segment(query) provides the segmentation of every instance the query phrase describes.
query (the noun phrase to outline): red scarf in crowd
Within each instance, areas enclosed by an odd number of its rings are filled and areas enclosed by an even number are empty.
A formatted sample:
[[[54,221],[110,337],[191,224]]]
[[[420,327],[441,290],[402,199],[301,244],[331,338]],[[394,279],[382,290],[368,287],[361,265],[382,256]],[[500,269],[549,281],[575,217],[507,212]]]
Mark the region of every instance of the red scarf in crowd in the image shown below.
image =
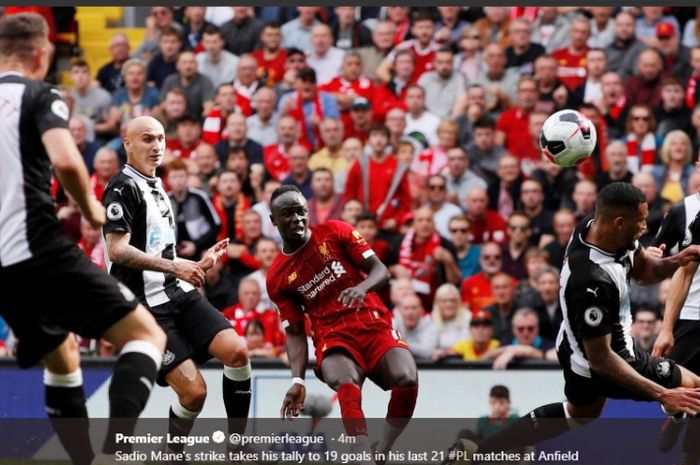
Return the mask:
[[[616,120],[618,119],[626,104],[626,97],[622,96],[610,107],[609,112],[610,116],[614,119]]]
[[[242,241],[242,230],[241,226],[242,222],[242,217],[245,211],[251,208],[249,199],[242,193],[239,193],[236,202],[236,206],[234,215],[235,227],[235,238],[228,238],[231,240],[237,239]],[[221,221],[221,228],[217,236],[217,240],[221,240],[228,237],[229,221],[226,211],[221,198],[221,195],[217,193],[212,200],[212,204]]]
[[[697,71],[693,71],[688,81],[686,89],[686,106],[691,109],[695,108],[696,95],[696,91],[698,75]]]
[[[627,135],[627,153],[628,161],[632,158],[636,159],[633,164],[637,164],[637,168],[641,168],[647,166],[653,166],[655,162],[656,148],[656,139],[653,133],[647,133],[641,142],[641,147],[635,134],[631,133]],[[635,172],[634,168],[632,171]]]
[[[311,143],[310,133],[303,107],[303,103],[300,98],[298,92],[294,92],[291,98],[295,99],[296,107],[289,113],[300,123],[300,132],[299,143],[308,147],[314,151],[321,149],[321,139],[318,126],[314,127],[313,130],[314,144]],[[314,93],[313,107],[313,111],[317,116],[319,121],[324,120],[324,115],[318,91]]]
[[[424,252],[422,257],[414,257],[414,250],[415,228],[410,228],[404,237],[400,246],[399,263],[411,271],[412,278],[425,283],[430,287],[435,270],[434,271],[435,262],[433,258],[433,251],[440,246],[440,235],[435,231],[426,243]]]

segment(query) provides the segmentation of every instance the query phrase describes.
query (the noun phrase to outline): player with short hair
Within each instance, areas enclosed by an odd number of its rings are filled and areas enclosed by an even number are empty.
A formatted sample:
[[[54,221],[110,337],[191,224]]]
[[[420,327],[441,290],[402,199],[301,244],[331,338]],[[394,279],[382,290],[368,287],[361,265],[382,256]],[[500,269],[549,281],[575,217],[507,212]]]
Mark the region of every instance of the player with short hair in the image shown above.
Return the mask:
[[[107,266],[110,273],[124,281],[143,303],[147,306],[167,335],[167,342],[158,381],[162,385],[169,384],[179,397],[170,408],[170,434],[183,436],[188,434],[206,399],[206,384],[196,364],[215,357],[224,364],[222,391],[227,417],[231,419],[229,428],[238,433],[244,432],[251,396],[250,376],[251,370],[247,349],[230,324],[195,288],[204,285],[205,271],[212,267],[226,251],[229,239],[223,239],[204,252],[202,260],[195,262],[177,257],[173,211],[171,203],[156,172],[163,159],[165,147],[164,127],[154,118],[144,115],[129,122],[124,143],[128,164],[108,183],[103,200],[107,213],[107,221],[103,229],[108,256]],[[184,445],[169,444],[171,452],[181,452]]]
[[[369,446],[364,414],[361,408],[362,395],[361,386],[368,377],[384,390],[392,390],[383,437],[374,447],[380,453],[387,453],[412,416],[418,391],[417,367],[408,347],[391,325],[391,315],[375,292],[385,286],[389,278],[389,272],[359,232],[345,222],[333,220],[309,228],[307,201],[295,186],[280,186],[271,196],[271,220],[278,229],[283,241],[283,249],[267,273],[267,287],[271,299],[278,309],[287,334],[287,347],[293,378],[292,385],[286,393],[281,410],[281,417],[291,419],[297,416],[304,406],[305,396],[304,380],[308,359],[304,322],[306,314],[310,318],[316,355],[316,374],[337,393],[346,432],[357,438],[357,444],[367,450]]]
[[[629,183],[614,182],[601,190],[595,205],[595,215],[586,217],[575,229],[567,250],[567,258],[562,269],[560,296],[564,319],[557,340],[557,354],[564,371],[566,401],[544,405],[532,411],[501,432],[477,444],[463,440],[454,444],[457,451],[467,451],[466,461],[470,464],[474,451],[483,454],[520,448],[549,439],[599,416],[608,397],[659,402],[667,413],[684,412],[690,414],[700,411],[700,378],[672,360],[648,355],[640,350],[633,342],[630,332],[632,318],[629,293],[630,277],[645,283],[658,282],[672,275],[674,271],[698,258],[700,247],[693,245],[676,255],[660,259],[640,246],[638,240],[645,228],[648,206],[643,193]],[[451,449],[449,462],[465,459]],[[554,422],[542,419],[561,419]]]
[[[61,232],[50,193],[52,167],[65,190],[71,195],[86,220],[95,228],[105,222],[105,210],[91,193],[87,169],[68,129],[69,110],[58,89],[42,82],[50,63],[49,54],[48,27],[44,19],[36,14],[18,14],[0,18],[0,168],[0,279],[3,291],[0,295],[0,312],[18,337],[17,358],[20,367],[27,368],[42,360],[45,367],[44,375],[46,410],[50,418],[87,418],[78,345],[70,330],[86,338],[105,338],[122,352],[116,362],[109,390],[110,418],[137,418],[145,406],[160,363],[165,337],[153,318],[126,287],[95,267],[84,253]],[[76,465],[87,465],[94,459],[88,432],[88,421],[71,423],[71,428],[57,428],[56,432]],[[131,426],[112,422],[102,451],[110,454],[115,451],[114,436],[117,431],[129,435],[133,433]],[[28,284],[35,289],[26,293]]]

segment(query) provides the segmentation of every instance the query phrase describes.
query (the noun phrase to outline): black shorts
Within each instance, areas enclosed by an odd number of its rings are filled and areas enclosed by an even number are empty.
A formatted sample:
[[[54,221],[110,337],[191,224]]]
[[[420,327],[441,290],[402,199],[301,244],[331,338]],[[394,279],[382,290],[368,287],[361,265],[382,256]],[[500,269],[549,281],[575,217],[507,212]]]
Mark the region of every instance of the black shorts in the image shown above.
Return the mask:
[[[0,296],[0,313],[6,320],[19,340],[17,350],[18,366],[25,368],[34,365],[63,342],[70,330],[86,338],[100,338],[104,332],[136,307],[138,302],[127,288],[105,272],[97,268],[77,246],[70,244],[57,250],[46,256],[36,257],[21,263],[0,269],[0,281],[2,285]]]
[[[700,321],[692,320],[678,320],[674,329],[674,335],[675,343],[670,355],[670,357],[682,366],[688,369],[696,374],[700,374]]]
[[[591,371],[591,378],[584,377],[573,372],[571,368],[570,355],[566,350],[567,346],[562,346],[558,352],[559,361],[563,369],[565,380],[565,394],[568,401],[575,405],[581,406],[593,404],[601,397],[616,399],[627,399],[641,401],[653,401],[654,399],[648,398],[618,385],[610,380]],[[673,360],[659,357],[653,357],[649,354],[641,351],[635,344],[634,348],[635,360],[628,362],[632,368],[644,377],[667,388],[674,388],[681,385],[681,371]]]
[[[165,376],[185,360],[191,359],[197,363],[202,363],[213,357],[209,353],[209,346],[214,337],[220,332],[227,329],[232,329],[231,323],[196,290],[185,293],[179,288],[170,295],[171,301],[151,308],[152,313],[158,323],[167,335],[167,341],[162,363],[157,380],[159,385],[166,386]]]

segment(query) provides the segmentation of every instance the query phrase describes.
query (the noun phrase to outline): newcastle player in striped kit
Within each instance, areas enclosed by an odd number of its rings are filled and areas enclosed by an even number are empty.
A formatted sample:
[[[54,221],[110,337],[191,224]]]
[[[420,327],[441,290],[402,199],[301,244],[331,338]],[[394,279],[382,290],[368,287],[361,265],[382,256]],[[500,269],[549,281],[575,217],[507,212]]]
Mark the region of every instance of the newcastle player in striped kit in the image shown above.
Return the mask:
[[[79,248],[64,235],[54,214],[54,205],[50,194],[51,166],[64,188],[72,197],[86,220],[96,228],[105,222],[105,210],[91,194],[87,170],[68,129],[69,109],[58,90],[42,82],[49,64],[48,28],[43,18],[34,14],[20,14],[0,18],[0,283],[0,313],[8,322],[18,338],[17,359],[20,367],[29,367],[42,360],[45,367],[44,378],[47,412],[52,419],[87,417],[77,342],[70,332],[89,338],[106,338],[120,351],[109,388],[110,418],[137,418],[147,402],[161,359],[165,336],[151,315],[126,287],[95,267]],[[56,429],[74,464],[87,465],[93,460],[87,421],[72,421],[68,426]],[[115,450],[114,438],[116,431],[128,435],[134,431],[111,422],[103,453],[93,463],[109,463]],[[64,426],[62,422],[54,421],[55,426]]]

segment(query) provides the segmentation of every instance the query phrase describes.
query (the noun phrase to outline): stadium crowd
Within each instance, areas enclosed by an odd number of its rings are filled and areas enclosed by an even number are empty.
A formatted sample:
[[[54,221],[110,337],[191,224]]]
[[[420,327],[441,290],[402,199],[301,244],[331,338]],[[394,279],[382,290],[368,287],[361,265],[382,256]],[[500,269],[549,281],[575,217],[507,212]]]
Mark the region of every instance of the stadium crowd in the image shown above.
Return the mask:
[[[295,184],[309,200],[310,225],[338,218],[354,225],[392,272],[392,285],[381,296],[394,312],[394,324],[418,359],[438,361],[447,357],[493,361],[493,368],[503,369],[516,359],[553,359],[553,345],[562,317],[559,302],[559,274],[567,242],[576,223],[593,211],[597,191],[612,181],[631,182],[645,193],[651,211],[642,243],[650,246],[666,212],[687,195],[700,191],[700,176],[694,165],[700,145],[700,8],[626,7],[455,7],[418,8],[394,7],[230,7],[151,7],[142,44],[131,44],[125,34],[116,31],[108,45],[112,61],[93,71],[82,57],[70,61],[70,87],[62,90],[71,110],[70,131],[91,173],[91,186],[97,198],[127,159],[122,143],[126,122],[139,115],[153,115],[161,121],[167,134],[166,160],[161,175],[169,191],[176,221],[178,255],[195,260],[219,239],[230,238],[226,259],[208,272],[203,292],[246,340],[252,356],[286,359],[284,333],[265,286],[267,271],[279,250],[281,239],[270,220],[270,195],[280,184]],[[575,168],[563,168],[542,157],[537,140],[547,115],[564,108],[577,108],[596,123],[598,147],[589,160]],[[55,181],[56,212],[64,228],[99,268],[106,266],[101,232],[82,220],[76,206]],[[644,349],[651,351],[668,289],[668,282],[649,288],[634,287],[635,333]],[[86,354],[111,355],[110,346],[103,341],[81,341]],[[12,354],[12,334],[0,324],[0,353]]]

